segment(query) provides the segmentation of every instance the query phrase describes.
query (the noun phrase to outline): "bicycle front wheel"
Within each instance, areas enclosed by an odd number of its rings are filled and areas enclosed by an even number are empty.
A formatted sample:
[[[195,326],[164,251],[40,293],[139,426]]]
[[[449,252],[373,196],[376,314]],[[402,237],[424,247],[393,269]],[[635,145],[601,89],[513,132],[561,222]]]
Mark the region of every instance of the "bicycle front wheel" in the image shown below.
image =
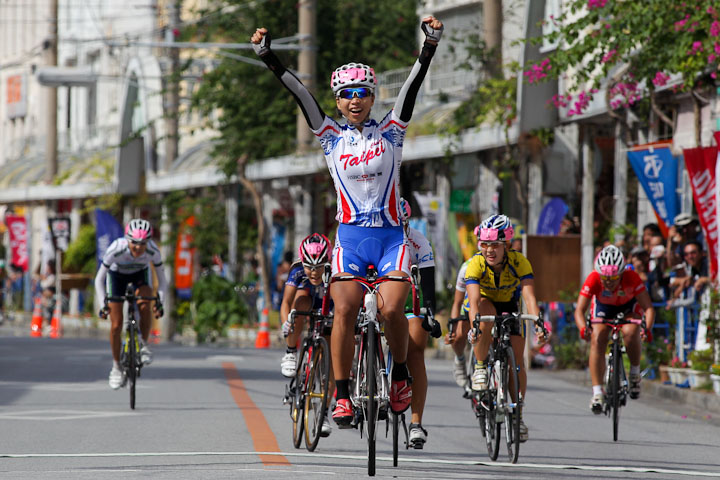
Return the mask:
[[[376,432],[378,403],[377,374],[377,368],[376,359],[378,343],[377,337],[377,333],[373,325],[368,325],[366,334],[365,363],[366,387],[366,400],[365,416],[367,427],[368,455],[368,476],[374,476],[376,468]]]
[[[495,403],[496,387],[492,388],[494,374],[490,374],[491,388],[486,392],[481,394],[475,393],[473,395],[478,395],[480,404],[477,408],[486,408],[481,404],[485,404],[488,407],[481,418],[481,428],[484,428],[484,434],[489,458],[494,461],[498,458],[500,441],[500,425],[496,423],[496,408]]]
[[[303,412],[305,399],[306,383],[308,373],[309,361],[308,359],[309,355],[308,345],[304,345],[302,349],[294,380],[295,386],[295,390],[291,409],[292,431],[293,444],[295,448],[300,448],[303,436],[304,424],[304,417]]]
[[[130,337],[132,340],[128,342],[128,356],[127,379],[130,396],[130,408],[134,410],[136,403],[136,391],[137,369],[139,363],[138,354],[139,356],[138,347],[137,332],[132,329]]]
[[[502,383],[505,432],[509,462],[516,463],[518,459],[520,442],[519,428],[520,424],[521,408],[518,377],[518,372],[515,361],[514,354],[512,347],[508,346],[505,351],[506,357],[505,362],[502,362],[501,373]],[[513,403],[512,396],[514,395],[515,400]]]
[[[327,411],[328,388],[330,367],[329,348],[327,342],[324,338],[320,337],[314,344],[307,389],[305,394],[304,411],[305,437],[306,447],[308,451],[314,451],[321,435],[322,427]]]
[[[620,374],[622,367],[622,358],[619,343],[614,341],[613,346],[613,359],[612,382],[612,389],[611,404],[613,412],[612,416],[613,420],[613,440],[618,441],[619,418],[621,404],[620,381]]]

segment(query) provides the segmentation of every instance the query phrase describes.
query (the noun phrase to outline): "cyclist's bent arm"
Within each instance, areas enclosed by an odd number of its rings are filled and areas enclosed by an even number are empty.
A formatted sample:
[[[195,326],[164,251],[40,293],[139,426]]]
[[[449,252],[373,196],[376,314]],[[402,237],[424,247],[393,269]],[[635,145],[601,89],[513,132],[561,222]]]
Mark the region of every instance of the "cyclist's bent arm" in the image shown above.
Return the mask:
[[[101,265],[96,275],[94,282],[96,298],[98,298],[100,306],[104,306],[106,297],[106,277],[109,270],[107,266],[102,262]]]
[[[534,280],[530,278],[521,281],[521,294],[528,310],[528,313],[532,315],[539,315],[539,309],[535,295],[534,290]]]
[[[655,318],[655,309],[653,308],[651,299],[647,291],[643,291],[636,296],[636,300],[642,309],[643,307],[646,326],[646,330],[651,331],[654,324]]]
[[[579,295],[577,302],[576,307],[574,314],[575,324],[580,332],[586,325],[585,318],[585,314],[590,304],[591,299],[583,295]]]
[[[158,300],[160,304],[164,304],[164,300],[166,296],[167,292],[167,280],[165,276],[164,269],[162,263],[154,266],[158,281]]]
[[[321,127],[326,116],[314,97],[294,74],[285,68],[275,54],[269,48],[262,55],[256,50],[261,59],[275,75],[283,85],[293,96],[300,107],[310,128],[316,130]]]
[[[466,288],[469,301],[469,318],[472,323],[475,317],[479,312],[479,304],[481,297],[481,292],[480,285],[476,283],[469,283]]]
[[[450,318],[458,318],[461,313],[461,309],[465,296],[465,292],[456,289],[454,294],[453,305],[452,303]]]
[[[297,287],[292,285],[286,284],[283,291],[283,296],[280,309],[280,325],[287,321],[290,312],[293,304]]]
[[[430,308],[433,313],[436,313],[435,290],[435,266],[420,269],[421,280],[420,281],[421,285],[420,287],[423,294],[424,307]]]

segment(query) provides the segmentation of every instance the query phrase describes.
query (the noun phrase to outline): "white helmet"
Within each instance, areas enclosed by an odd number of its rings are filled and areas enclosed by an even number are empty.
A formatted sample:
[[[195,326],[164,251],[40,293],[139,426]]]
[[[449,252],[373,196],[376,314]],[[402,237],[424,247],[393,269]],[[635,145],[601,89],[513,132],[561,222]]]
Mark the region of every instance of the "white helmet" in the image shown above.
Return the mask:
[[[130,220],[126,226],[125,231],[125,236],[129,241],[139,243],[145,243],[152,238],[153,229],[147,220],[137,218]]]
[[[595,269],[601,276],[613,276],[622,274],[625,267],[625,260],[622,252],[616,245],[609,245],[602,249],[595,260]]]
[[[364,64],[351,62],[335,69],[331,76],[331,89],[336,96],[340,90],[351,86],[368,87],[374,90],[377,85],[374,69]]]

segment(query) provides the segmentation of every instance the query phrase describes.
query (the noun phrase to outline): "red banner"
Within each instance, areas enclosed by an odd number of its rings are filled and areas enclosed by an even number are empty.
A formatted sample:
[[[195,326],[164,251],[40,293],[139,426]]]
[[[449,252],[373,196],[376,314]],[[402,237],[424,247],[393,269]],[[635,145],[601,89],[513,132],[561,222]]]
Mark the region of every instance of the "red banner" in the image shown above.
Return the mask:
[[[718,146],[702,147],[684,150],[685,162],[693,192],[693,199],[705,237],[708,248],[708,255],[710,259],[710,270],[711,278],[716,278],[718,270],[718,235],[716,185],[716,164],[718,160]],[[716,143],[720,144],[720,132],[715,132]]]
[[[190,247],[192,243],[192,236],[188,232],[195,224],[195,220],[192,215],[182,223],[177,241],[175,257],[175,287],[179,290],[188,290],[192,288],[193,284],[193,268],[195,249]]]
[[[26,220],[24,216],[6,215],[5,222],[9,232],[11,252],[11,263],[22,268],[24,272],[27,272],[29,267],[28,246],[28,234]]]

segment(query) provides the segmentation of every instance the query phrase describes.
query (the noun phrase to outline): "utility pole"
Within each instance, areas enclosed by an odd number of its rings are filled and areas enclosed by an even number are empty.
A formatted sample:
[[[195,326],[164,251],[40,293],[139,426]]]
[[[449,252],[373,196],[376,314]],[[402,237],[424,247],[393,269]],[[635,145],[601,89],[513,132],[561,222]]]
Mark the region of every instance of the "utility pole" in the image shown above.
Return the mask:
[[[167,48],[167,54],[169,61],[169,69],[166,75],[164,99],[165,123],[166,127],[165,158],[159,169],[167,172],[178,154],[179,130],[179,84],[178,77],[180,61],[180,48]],[[179,32],[180,20],[181,0],[171,0],[168,4],[168,24],[165,33],[165,41],[171,43],[176,41],[176,36]]]
[[[56,87],[47,87],[46,112],[46,152],[45,156],[46,162],[46,173],[45,177],[46,183],[51,183],[55,178],[58,172],[57,149],[57,91]],[[43,46],[45,51],[46,61],[46,65],[51,66],[57,66],[58,47],[58,0],[50,0],[49,23],[48,37],[45,41]]]
[[[502,29],[503,23],[502,0],[484,0],[483,5],[483,17],[484,39],[486,47],[491,54],[492,59],[488,66],[488,73],[493,78],[499,78],[503,76],[502,65]]]
[[[582,277],[579,282],[583,282],[593,269],[594,247],[593,243],[594,231],[595,172],[593,154],[591,132],[592,127],[586,124],[581,126],[581,151],[583,174],[582,180],[581,219],[581,273]]]
[[[316,50],[315,46],[317,13],[316,0],[299,0],[299,44],[301,48],[299,52],[298,67],[298,76],[310,92],[315,92],[316,64]],[[297,126],[296,131],[297,153],[305,153],[309,150],[313,140],[313,136],[300,109],[298,108],[296,124]]]

